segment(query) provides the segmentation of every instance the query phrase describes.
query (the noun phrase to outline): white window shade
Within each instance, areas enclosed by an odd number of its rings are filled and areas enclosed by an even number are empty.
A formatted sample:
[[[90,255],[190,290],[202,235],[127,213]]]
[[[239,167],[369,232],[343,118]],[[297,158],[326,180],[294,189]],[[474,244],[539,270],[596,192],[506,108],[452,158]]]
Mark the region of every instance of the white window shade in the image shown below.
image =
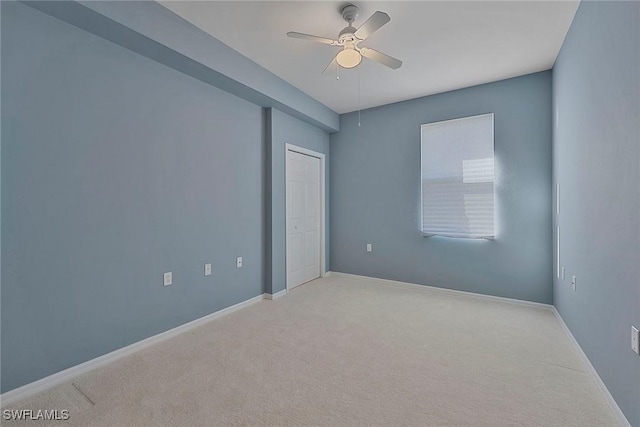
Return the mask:
[[[493,114],[476,116],[421,125],[421,155],[422,233],[427,236],[436,235],[467,238],[495,238],[494,217],[494,135]]]

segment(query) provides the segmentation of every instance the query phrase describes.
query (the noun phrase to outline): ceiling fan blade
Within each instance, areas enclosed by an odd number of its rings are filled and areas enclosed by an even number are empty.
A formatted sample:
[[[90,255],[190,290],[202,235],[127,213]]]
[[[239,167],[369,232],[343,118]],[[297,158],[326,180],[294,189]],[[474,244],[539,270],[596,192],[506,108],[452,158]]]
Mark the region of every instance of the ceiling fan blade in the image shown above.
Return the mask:
[[[402,61],[377,51],[373,49],[367,48],[361,48],[360,53],[366,58],[373,60],[393,69],[397,69],[401,67]]]
[[[288,37],[306,40],[331,45],[338,45],[339,43],[335,40],[302,33],[294,32],[288,32],[287,35]]]
[[[364,40],[384,25],[390,21],[389,15],[385,13],[380,11],[376,11],[354,34],[359,40]]]
[[[337,61],[335,56],[333,59],[327,66],[323,71],[322,74],[324,74],[328,71],[337,67]]]

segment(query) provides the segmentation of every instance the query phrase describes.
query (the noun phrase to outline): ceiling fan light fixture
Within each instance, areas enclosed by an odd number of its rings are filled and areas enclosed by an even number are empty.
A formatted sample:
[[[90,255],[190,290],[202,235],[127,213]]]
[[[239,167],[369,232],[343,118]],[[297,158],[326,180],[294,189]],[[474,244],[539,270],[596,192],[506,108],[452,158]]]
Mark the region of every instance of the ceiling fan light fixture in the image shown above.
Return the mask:
[[[345,48],[337,54],[336,59],[337,63],[342,67],[347,69],[356,67],[361,62],[362,58],[361,54],[353,48]]]

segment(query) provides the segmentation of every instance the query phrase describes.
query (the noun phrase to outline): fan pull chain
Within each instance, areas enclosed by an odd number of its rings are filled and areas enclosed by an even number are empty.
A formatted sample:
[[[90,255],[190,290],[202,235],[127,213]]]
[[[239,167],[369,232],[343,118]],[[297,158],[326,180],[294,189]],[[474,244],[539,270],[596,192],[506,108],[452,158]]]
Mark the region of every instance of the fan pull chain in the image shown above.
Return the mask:
[[[361,73],[360,68],[362,67],[358,67],[358,127],[362,126],[361,125],[361,77]]]

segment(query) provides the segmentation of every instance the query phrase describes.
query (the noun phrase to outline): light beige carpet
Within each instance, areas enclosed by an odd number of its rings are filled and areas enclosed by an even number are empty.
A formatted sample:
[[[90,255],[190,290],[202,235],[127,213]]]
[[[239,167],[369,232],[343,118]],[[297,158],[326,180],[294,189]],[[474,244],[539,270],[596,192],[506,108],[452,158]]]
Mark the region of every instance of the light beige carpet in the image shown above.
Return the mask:
[[[551,311],[483,299],[374,284],[350,279],[327,278],[311,282],[274,301],[263,301],[74,379],[69,383],[11,405],[11,409],[69,409],[71,419],[54,425],[85,426],[222,426],[226,425],[431,426],[616,426],[616,419]],[[6,422],[2,425],[48,425],[44,422]]]

